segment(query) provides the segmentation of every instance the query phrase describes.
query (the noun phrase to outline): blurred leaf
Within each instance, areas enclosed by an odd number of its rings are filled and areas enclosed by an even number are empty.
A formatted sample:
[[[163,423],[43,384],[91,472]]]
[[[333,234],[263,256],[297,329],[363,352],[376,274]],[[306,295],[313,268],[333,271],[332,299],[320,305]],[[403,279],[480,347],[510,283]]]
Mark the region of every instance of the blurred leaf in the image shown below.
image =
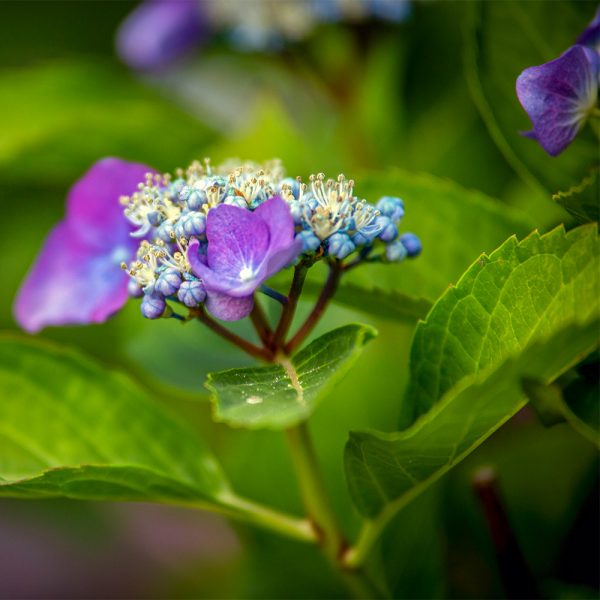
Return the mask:
[[[600,167],[595,166],[588,174],[578,185],[573,186],[564,192],[562,190],[552,195],[552,199],[565,208],[580,223],[586,223],[592,221],[600,222],[600,196],[598,192],[599,186],[598,176],[600,172]]]
[[[323,335],[291,358],[272,366],[256,368],[236,369],[210,374],[205,386],[212,392],[215,406],[215,419],[233,426],[255,429],[263,428],[279,430],[287,428],[308,418],[321,400],[338,380],[347,372],[358,357],[366,343],[376,335],[376,331],[367,325],[347,325]]]
[[[106,370],[77,353],[34,341],[3,336],[0,341],[0,495],[26,498],[63,497],[82,499],[191,502],[197,505],[222,504],[228,493],[228,485],[215,459],[192,431],[178,422],[156,404],[132,381],[121,373]]]
[[[556,384],[546,385],[534,379],[525,378],[523,382],[523,389],[544,426],[552,426],[566,421],[579,433],[600,447],[600,429],[598,421],[598,385],[582,387],[578,386],[576,390],[570,394],[573,404],[580,409],[581,415],[576,414],[566,402],[560,386]]]
[[[374,315],[379,318],[411,323],[424,318],[432,306],[431,302],[422,298],[416,298],[394,290],[385,290],[379,287],[364,287],[351,282],[345,284],[342,280],[334,297],[334,302],[365,313]],[[313,281],[307,281],[302,292],[315,298],[322,288]]]
[[[33,176],[37,181],[60,183],[72,180],[102,156],[113,155],[150,164],[160,169],[169,169],[186,164],[199,156],[207,142],[215,136],[206,127],[142,86],[125,73],[121,73],[99,63],[62,63],[58,62],[17,71],[0,71],[0,127],[3,133],[0,142],[0,164],[5,180],[28,181]]]
[[[484,256],[473,264],[455,288],[450,289],[436,304],[425,321],[418,325],[413,342],[411,358],[411,378],[406,397],[407,411],[422,416],[410,428],[398,433],[352,433],[346,449],[346,474],[353,498],[363,514],[373,518],[389,504],[386,514],[391,514],[447,471],[483,441],[523,405],[521,381],[525,376],[549,383],[597,346],[600,309],[597,292],[600,281],[597,226],[584,226],[567,233],[560,227],[544,236],[534,233],[520,243],[513,237],[488,257]]]
[[[520,2],[516,0],[507,0],[502,2],[474,2],[470,4],[465,29],[465,49],[464,54],[465,72],[473,98],[488,128],[489,133],[508,162],[531,188],[547,195],[558,189],[566,189],[583,177],[587,168],[597,157],[597,142],[589,131],[581,131],[577,138],[559,157],[549,157],[537,142],[521,136],[519,132],[531,129],[531,123],[518,101],[515,90],[516,79],[525,68],[542,64],[558,57],[572,45],[593,16],[594,4],[554,2],[550,11],[544,2]]]
[[[433,301],[452,283],[456,281],[477,255],[487,251],[491,251],[512,234],[523,235],[530,232],[534,225],[525,214],[492,199],[482,193],[465,189],[451,181],[424,174],[411,174],[397,169],[387,173],[368,173],[357,179],[356,193],[374,204],[381,196],[394,195],[402,197],[405,203],[406,213],[401,225],[401,232],[412,231],[422,239],[423,252],[415,260],[407,260],[400,264],[372,265],[368,267],[353,269],[343,280],[369,288],[375,286],[384,290],[392,290]]]

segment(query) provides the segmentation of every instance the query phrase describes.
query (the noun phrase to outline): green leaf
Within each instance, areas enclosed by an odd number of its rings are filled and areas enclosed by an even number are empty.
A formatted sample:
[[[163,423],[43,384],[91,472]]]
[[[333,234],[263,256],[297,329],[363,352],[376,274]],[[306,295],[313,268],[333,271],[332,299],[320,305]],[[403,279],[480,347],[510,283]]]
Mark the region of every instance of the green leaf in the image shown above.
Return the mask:
[[[483,252],[491,251],[513,234],[525,235],[535,227],[526,215],[479,192],[468,190],[451,181],[424,174],[412,174],[397,169],[387,173],[367,173],[357,179],[356,193],[374,204],[382,196],[389,195],[403,197],[406,212],[401,224],[401,232],[412,231],[420,237],[423,245],[423,252],[417,258],[397,264],[375,264],[354,269],[344,276],[343,284],[350,283],[368,289],[376,287],[386,292],[391,291],[405,294],[415,299],[421,297],[430,301],[436,300],[450,284],[456,281],[476,256]],[[374,312],[377,306],[373,303]]]
[[[75,352],[28,340],[2,336],[0,345],[0,496],[16,496],[25,498],[64,497],[80,499],[153,501],[213,505],[223,504],[231,492],[217,462],[192,430],[181,424],[150,399],[147,394],[130,379],[121,373],[106,370]]]
[[[593,221],[600,222],[600,196],[598,192],[599,187],[598,176],[600,172],[600,167],[594,167],[578,185],[573,186],[564,192],[562,190],[552,195],[552,199],[565,208],[580,223],[585,223]]]
[[[524,403],[521,380],[527,376],[548,384],[597,346],[600,309],[597,296],[600,280],[598,233],[594,224],[565,233],[562,227],[542,236],[535,232],[520,243],[513,237],[488,257],[484,255],[472,265],[455,287],[448,290],[416,330],[411,353],[411,378],[405,400],[408,410],[422,416],[409,428],[396,434],[352,433],[346,449],[346,470],[348,483],[357,506],[366,516],[374,517],[392,502],[391,512],[413,497],[457,463],[516,412]]]
[[[374,315],[380,318],[403,322],[414,322],[425,317],[432,306],[431,302],[423,298],[416,298],[395,290],[385,290],[379,287],[366,287],[350,282],[344,283],[342,279],[334,298],[337,303],[365,313]],[[310,296],[318,296],[322,286],[313,281],[307,281],[302,292]],[[371,266],[365,266],[367,270]]]
[[[366,325],[352,324],[334,330],[320,337],[290,359],[282,359],[278,365],[257,368],[235,369],[210,374],[205,386],[211,391],[215,409],[215,419],[231,426],[255,429],[265,428],[275,430],[285,429],[309,418],[321,400],[338,380],[350,369],[362,351],[364,345],[376,335],[376,330]]]

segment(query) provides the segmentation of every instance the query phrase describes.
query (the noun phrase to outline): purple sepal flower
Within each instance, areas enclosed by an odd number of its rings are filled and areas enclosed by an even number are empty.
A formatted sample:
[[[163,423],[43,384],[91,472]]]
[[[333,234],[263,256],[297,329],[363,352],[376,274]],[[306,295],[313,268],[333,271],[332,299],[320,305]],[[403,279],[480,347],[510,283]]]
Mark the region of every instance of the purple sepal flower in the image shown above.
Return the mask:
[[[205,304],[208,311],[214,316],[224,321],[236,321],[244,318],[249,315],[253,308],[254,304],[254,299],[253,295],[242,297],[233,297],[217,292],[209,292],[206,297]]]
[[[129,237],[133,227],[125,219],[119,197],[132,193],[151,169],[145,165],[123,161],[115,158],[106,158],[95,163],[71,189],[67,199],[66,217],[50,233],[19,291],[14,306],[15,318],[21,327],[30,332],[37,332],[45,326],[96,323],[103,322],[122,307],[128,298],[128,278],[119,265],[134,259],[140,241]]]
[[[596,50],[596,52],[600,53],[600,7],[599,7],[593,19],[577,40],[577,44],[586,46]]]
[[[558,58],[542,65],[525,69],[517,78],[516,89],[519,101],[528,114],[533,124],[533,131],[524,135],[537,140],[548,154],[555,156],[564,150],[572,141],[591,110],[595,106],[598,94],[598,79],[600,68],[600,57],[593,50],[576,44]]]
[[[163,69],[201,44],[205,37],[207,30],[206,16],[202,12],[202,3],[189,0],[146,0],[130,13],[118,30],[116,43],[119,56],[126,64],[135,69],[143,71],[157,71]]]
[[[199,249],[200,243],[195,239],[190,242],[187,255],[193,273],[203,281],[207,294],[207,308],[214,315],[225,320],[240,320],[252,310],[252,294],[264,281],[293,261],[302,250],[302,240],[295,240],[294,223],[288,206],[284,200],[276,195],[262,204],[254,211],[223,204],[208,212],[206,234],[208,242],[206,263],[200,258]],[[218,303],[228,303],[222,311],[218,307]],[[241,301],[236,304],[230,299],[236,298]],[[221,298],[217,294],[223,294],[228,300]]]

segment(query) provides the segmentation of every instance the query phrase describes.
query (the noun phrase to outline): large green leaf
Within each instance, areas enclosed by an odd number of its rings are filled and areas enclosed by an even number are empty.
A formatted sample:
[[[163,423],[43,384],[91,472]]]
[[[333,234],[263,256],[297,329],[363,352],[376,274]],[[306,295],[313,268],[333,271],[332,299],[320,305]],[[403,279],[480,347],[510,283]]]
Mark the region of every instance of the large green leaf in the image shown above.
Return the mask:
[[[467,190],[451,181],[424,174],[413,174],[398,170],[387,173],[368,173],[358,178],[355,188],[357,194],[374,203],[382,196],[389,195],[403,197],[406,213],[401,225],[401,232],[412,231],[422,239],[423,251],[419,257],[399,264],[371,265],[354,269],[343,280],[369,289],[375,286],[385,291],[392,290],[403,293],[415,298],[421,297],[433,302],[453,282],[462,274],[476,256],[483,252],[490,252],[512,234],[521,236],[530,232],[535,226],[526,215],[479,192]]]
[[[513,237],[488,257],[483,256],[466,272],[455,288],[449,289],[433,308],[426,321],[419,324],[414,338],[411,357],[411,379],[405,400],[414,413],[422,416],[409,428],[397,434],[352,433],[346,451],[346,473],[352,495],[361,512],[372,517],[384,510],[391,513],[444,473],[484,440],[524,404],[521,379],[528,377],[548,384],[598,345],[600,275],[597,227],[591,224],[567,233],[560,227],[544,236],[534,233],[520,243]]]
[[[106,370],[77,353],[23,339],[2,337],[0,343],[0,496],[37,497],[65,497],[81,499],[190,502],[198,505],[221,504],[229,497],[228,485],[216,461],[192,430],[179,423],[150,399],[144,391],[123,374]]]
[[[377,334],[370,326],[353,324],[336,329],[320,337],[289,359],[282,359],[278,365],[256,368],[234,369],[210,374],[206,386],[212,392],[215,409],[215,418],[232,426],[255,429],[264,428],[278,430],[290,427],[308,418],[332,386],[347,372],[358,357],[366,343]]]

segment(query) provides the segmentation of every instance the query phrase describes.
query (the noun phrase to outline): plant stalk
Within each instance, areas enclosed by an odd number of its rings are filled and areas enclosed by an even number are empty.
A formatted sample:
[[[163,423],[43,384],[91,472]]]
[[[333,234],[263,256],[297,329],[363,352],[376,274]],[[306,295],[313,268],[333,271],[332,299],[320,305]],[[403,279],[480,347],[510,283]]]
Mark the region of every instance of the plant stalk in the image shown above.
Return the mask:
[[[283,344],[293,320],[297,306],[307,274],[308,268],[305,264],[301,263],[295,267],[293,278],[288,295],[288,301],[283,307],[282,313],[274,335],[274,344],[275,348],[279,348]]]

